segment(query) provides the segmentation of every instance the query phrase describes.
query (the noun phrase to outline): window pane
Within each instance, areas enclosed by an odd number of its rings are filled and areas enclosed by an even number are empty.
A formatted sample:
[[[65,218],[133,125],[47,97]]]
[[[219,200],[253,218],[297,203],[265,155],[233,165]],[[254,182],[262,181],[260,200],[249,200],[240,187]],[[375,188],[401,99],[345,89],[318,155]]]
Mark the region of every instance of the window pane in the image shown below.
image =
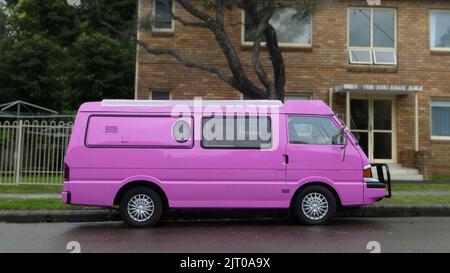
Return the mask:
[[[278,8],[274,13],[272,17],[270,22],[277,32],[278,40],[281,43],[311,44],[311,17],[299,18],[296,16],[297,10],[293,8]]]
[[[368,100],[360,100],[352,99],[350,105],[351,111],[351,129],[367,130],[368,129],[369,119],[369,111]]]
[[[158,29],[171,29],[172,27],[172,16],[171,12],[172,6],[172,0],[153,0],[156,1],[155,3],[154,27]]]
[[[374,148],[373,155],[375,159],[391,159],[392,157],[392,134],[390,133],[374,133]]]
[[[349,9],[349,46],[354,47],[371,47],[370,32],[370,25],[371,17],[369,9]]]
[[[271,140],[272,136],[271,129],[271,120],[267,117],[250,117],[219,117],[203,118],[202,135],[202,146],[206,148],[241,148],[266,149],[271,147]]]
[[[432,135],[435,136],[450,136],[450,105],[445,107],[445,103],[440,103],[438,100],[437,102],[433,101],[432,104]]]
[[[286,7],[288,8],[280,8],[275,11],[272,17],[270,22],[275,29],[277,34],[278,42],[283,43],[311,44],[311,34],[312,30],[311,19],[311,15],[304,18],[299,18],[296,16],[296,9]],[[250,16],[246,13],[245,16],[245,22],[244,41],[249,42],[254,41],[254,30],[255,26],[253,24]],[[262,39],[265,41],[265,38]]]
[[[254,29],[255,27],[252,20],[251,19],[250,15],[246,12],[245,13],[245,24],[244,29],[245,27],[244,36],[244,41],[246,42],[250,42],[254,41],[254,36],[253,38],[254,33]],[[263,36],[263,41],[265,41],[264,37]]]
[[[311,95],[309,94],[293,94],[291,95],[285,95],[285,101],[292,100],[311,100]]]
[[[394,51],[383,51],[375,50],[374,53],[375,57],[375,61],[376,63],[387,64],[396,64],[395,53]]]
[[[438,48],[450,48],[450,12],[431,12],[430,33],[430,39],[431,47]]]
[[[366,132],[352,132],[352,133],[357,140],[359,145],[364,152],[367,157],[368,154],[368,138],[369,134]]]
[[[377,130],[391,130],[392,128],[392,101],[388,100],[375,100],[373,101],[374,113],[374,117],[373,115],[374,123],[374,129]]]
[[[367,63],[371,64],[372,62],[371,50],[358,50],[352,49],[349,51],[350,55],[350,59],[351,63]]]
[[[373,39],[374,47],[382,47],[395,48],[395,10],[381,10],[373,9]]]
[[[289,143],[294,144],[332,144],[333,137],[339,133],[339,129],[337,127],[329,118],[321,117],[288,117],[289,131]]]
[[[170,100],[170,92],[164,91],[154,91],[150,94],[152,95],[151,99],[154,100]]]

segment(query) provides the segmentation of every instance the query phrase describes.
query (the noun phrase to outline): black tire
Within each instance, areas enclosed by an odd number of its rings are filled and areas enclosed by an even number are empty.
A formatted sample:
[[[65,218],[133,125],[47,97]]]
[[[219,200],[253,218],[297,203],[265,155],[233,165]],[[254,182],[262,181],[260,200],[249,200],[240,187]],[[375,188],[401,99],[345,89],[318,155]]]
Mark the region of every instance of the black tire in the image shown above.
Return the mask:
[[[308,186],[298,193],[295,198],[292,207],[293,213],[296,217],[297,221],[301,224],[306,225],[324,225],[329,223],[335,215],[337,206],[337,202],[335,197],[332,192],[325,187],[318,185],[311,185],[313,186]],[[316,211],[319,214],[315,216],[305,214],[306,208],[302,210],[302,203],[313,196],[321,198],[324,197],[327,203],[327,207],[326,212],[320,213]],[[319,218],[317,219],[311,219],[313,218]],[[308,196],[306,200],[305,198]]]
[[[163,206],[161,198],[158,193],[151,189],[146,187],[137,187],[129,190],[124,194],[121,200],[120,205],[120,213],[123,220],[127,225],[134,227],[151,227],[155,225],[159,220],[162,214],[163,210]],[[140,202],[146,202],[150,208],[153,202],[153,212],[151,213],[147,210],[148,215],[143,216],[143,219],[138,220],[136,215],[132,215],[128,207],[130,200],[136,201],[139,196],[146,200]]]

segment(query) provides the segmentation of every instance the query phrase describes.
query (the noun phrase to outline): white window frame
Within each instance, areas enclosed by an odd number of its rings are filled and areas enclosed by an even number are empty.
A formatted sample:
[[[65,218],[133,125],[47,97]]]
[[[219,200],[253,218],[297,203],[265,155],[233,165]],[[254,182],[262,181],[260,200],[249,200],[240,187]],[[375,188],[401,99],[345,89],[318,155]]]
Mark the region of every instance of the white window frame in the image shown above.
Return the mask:
[[[151,27],[152,32],[163,33],[173,33],[175,30],[175,23],[173,17],[171,20],[171,28],[156,28],[154,24],[154,22],[152,22]],[[153,21],[156,15],[156,9],[155,5],[157,0],[152,0],[152,19]],[[171,1],[172,5],[171,10],[172,8],[172,13],[175,14],[175,7],[174,0]]]
[[[434,47],[432,44],[432,39],[431,41],[432,33],[431,25],[432,19],[432,13],[448,13],[450,16],[450,10],[430,10],[429,13],[429,42],[430,50],[433,51],[450,52],[450,47],[446,48],[442,47]]]
[[[397,31],[397,9],[393,8],[383,8],[361,7],[350,7],[347,11],[347,34],[348,56],[348,63],[351,65],[359,65],[361,64],[377,66],[381,65],[392,66],[398,66],[397,57],[397,36],[398,38]],[[373,12],[376,10],[388,10],[394,12],[394,48],[386,47],[374,47],[374,40],[373,33],[374,35],[373,26],[373,17],[374,19]],[[370,47],[360,47],[350,46],[350,11],[355,10],[360,10],[358,9],[366,10],[370,10],[370,16],[371,14],[370,23]],[[351,54],[351,50],[370,50],[371,54],[371,63],[361,62],[352,62]],[[375,51],[385,51],[394,52],[394,57],[395,63],[390,63],[376,62]]]
[[[362,64],[371,65],[374,63],[371,49],[367,48],[359,48],[353,47],[348,49],[349,55],[349,59],[351,64]],[[370,61],[369,62],[359,61],[353,60],[352,50],[353,51],[364,51],[368,52],[370,57]]]
[[[282,43],[278,43],[280,47],[291,48],[312,48],[313,42],[313,28],[314,30],[313,21],[313,16],[311,13],[310,17],[311,33],[310,41],[311,40],[310,44],[298,43],[285,43],[287,42]],[[241,45],[246,46],[253,46],[254,42],[245,41],[245,11],[241,9]],[[264,46],[266,45],[266,42],[262,42],[261,45]]]
[[[148,100],[149,98],[149,100],[153,100],[153,92],[165,92],[169,93],[169,100],[172,100],[172,92],[163,90],[153,90],[155,91],[150,91],[149,94]]]
[[[373,63],[376,65],[396,65],[397,63],[397,58],[395,49],[375,49],[371,52],[373,52]],[[381,62],[377,61],[376,52],[392,52],[394,57],[394,61],[393,63],[387,62]]]
[[[439,140],[450,141],[450,136],[439,136],[433,135],[433,123],[432,125],[433,119],[433,109],[432,111],[433,105],[433,101],[446,101],[450,102],[450,98],[444,98],[436,97],[430,99],[430,132],[431,140]]]

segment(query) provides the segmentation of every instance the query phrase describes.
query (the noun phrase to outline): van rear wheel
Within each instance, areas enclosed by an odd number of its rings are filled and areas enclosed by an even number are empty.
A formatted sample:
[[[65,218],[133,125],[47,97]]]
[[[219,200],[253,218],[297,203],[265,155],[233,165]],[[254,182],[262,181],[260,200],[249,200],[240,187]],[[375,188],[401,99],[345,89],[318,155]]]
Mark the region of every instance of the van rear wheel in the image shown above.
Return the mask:
[[[125,223],[131,226],[136,227],[151,227],[155,225],[159,220],[162,214],[163,209],[163,205],[160,196],[156,192],[149,188],[145,187],[137,187],[133,188],[126,192],[121,200],[120,207],[121,216]]]
[[[331,221],[335,214],[337,205],[336,199],[331,191],[326,188],[322,186],[316,185],[307,187],[298,193],[294,201],[293,207],[294,213],[297,219],[301,224],[306,225],[322,225],[327,224]]]

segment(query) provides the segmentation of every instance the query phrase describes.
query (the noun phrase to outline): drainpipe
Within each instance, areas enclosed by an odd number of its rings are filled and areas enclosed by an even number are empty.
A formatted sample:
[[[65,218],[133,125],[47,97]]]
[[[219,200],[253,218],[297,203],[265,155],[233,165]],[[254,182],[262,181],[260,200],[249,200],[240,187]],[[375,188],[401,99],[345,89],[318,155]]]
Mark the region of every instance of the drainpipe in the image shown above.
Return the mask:
[[[415,92],[415,152],[419,152],[420,148],[419,150],[419,96],[418,92]]]
[[[333,90],[331,87],[329,90],[329,106],[333,111]]]
[[[349,129],[350,127],[350,93],[348,90],[346,93],[346,125]]]
[[[138,98],[138,94],[139,74],[139,46],[137,43],[136,47],[135,62],[135,84],[134,99],[137,100]],[[136,32],[137,38],[139,41],[140,37],[140,28],[139,24],[141,17],[141,0],[138,0],[137,3],[137,13]]]

